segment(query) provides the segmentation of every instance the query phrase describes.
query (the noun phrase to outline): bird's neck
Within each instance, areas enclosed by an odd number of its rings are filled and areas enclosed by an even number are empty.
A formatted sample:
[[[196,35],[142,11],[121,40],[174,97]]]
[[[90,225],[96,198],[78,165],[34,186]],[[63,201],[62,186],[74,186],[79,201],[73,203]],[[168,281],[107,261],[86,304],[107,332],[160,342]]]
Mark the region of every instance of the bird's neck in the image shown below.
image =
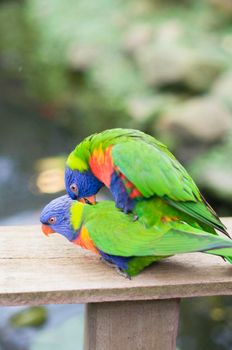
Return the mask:
[[[91,251],[95,254],[99,255],[100,254],[94,243],[91,238],[87,229],[84,225],[82,225],[77,232],[77,237],[71,242],[82,247],[83,248]]]

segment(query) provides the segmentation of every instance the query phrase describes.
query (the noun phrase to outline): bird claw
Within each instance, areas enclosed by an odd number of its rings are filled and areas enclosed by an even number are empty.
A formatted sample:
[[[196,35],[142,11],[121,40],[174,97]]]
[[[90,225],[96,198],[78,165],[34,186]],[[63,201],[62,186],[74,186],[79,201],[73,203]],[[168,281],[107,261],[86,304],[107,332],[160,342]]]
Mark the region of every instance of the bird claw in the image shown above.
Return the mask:
[[[122,276],[127,279],[131,280],[131,276],[127,274],[128,273],[122,270],[118,267],[115,267],[116,270],[119,275]]]
[[[133,218],[132,222],[133,220],[133,222],[137,221],[139,217],[137,216],[139,215],[134,215]]]
[[[100,257],[100,261],[101,261],[106,264],[106,265],[110,267],[114,267],[115,265],[112,263],[106,260],[102,257]]]
[[[112,267],[116,269],[117,273],[125,278],[129,279],[130,281],[131,279],[131,278],[126,272],[122,270],[117,266],[115,266],[115,264],[110,262],[106,260],[102,257],[100,257],[100,261],[104,262],[106,265],[112,268]]]

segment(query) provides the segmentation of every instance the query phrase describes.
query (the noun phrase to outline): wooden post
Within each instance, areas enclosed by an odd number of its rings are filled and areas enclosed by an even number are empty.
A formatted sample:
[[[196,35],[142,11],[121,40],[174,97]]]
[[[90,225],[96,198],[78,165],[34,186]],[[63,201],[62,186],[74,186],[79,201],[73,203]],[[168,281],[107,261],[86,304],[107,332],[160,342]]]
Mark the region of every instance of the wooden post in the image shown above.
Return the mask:
[[[93,303],[87,304],[86,308],[85,323],[85,342],[84,349],[89,350],[176,350],[176,340],[178,327],[179,309],[179,299],[171,299],[169,300],[155,300],[133,301],[115,302]]]

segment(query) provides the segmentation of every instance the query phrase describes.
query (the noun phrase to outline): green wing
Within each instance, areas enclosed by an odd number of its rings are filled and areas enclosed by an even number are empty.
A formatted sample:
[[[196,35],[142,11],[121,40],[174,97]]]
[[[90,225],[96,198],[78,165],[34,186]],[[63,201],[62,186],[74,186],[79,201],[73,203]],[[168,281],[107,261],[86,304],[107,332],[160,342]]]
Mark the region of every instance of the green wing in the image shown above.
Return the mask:
[[[224,233],[226,233],[224,225],[220,221],[216,214],[208,204],[203,199],[195,183],[185,169],[167,149],[162,144],[152,143],[149,137],[149,142],[132,140],[127,142],[117,144],[113,147],[112,154],[114,163],[120,170],[137,188],[146,198],[156,195],[165,199],[171,205],[213,228],[221,230]]]
[[[203,251],[228,247],[232,248],[232,243],[229,239],[219,237],[199,230],[183,223],[172,222],[168,224],[164,224],[159,227],[148,229],[143,224],[138,221],[133,222],[133,216],[124,214],[112,207],[111,203],[107,202],[103,206],[99,204],[93,207],[87,208],[87,215],[85,215],[83,224],[87,229],[91,238],[98,249],[108,254],[127,257],[132,256],[164,256],[190,252]],[[99,224],[101,221],[101,227]]]
[[[127,178],[133,183],[146,198],[156,195],[162,197],[167,196],[171,199],[178,201],[193,201],[200,200],[200,195],[198,189],[191,178],[186,171],[175,158],[171,156],[158,147],[149,143],[132,141],[121,143],[114,146],[112,152],[113,161]]]

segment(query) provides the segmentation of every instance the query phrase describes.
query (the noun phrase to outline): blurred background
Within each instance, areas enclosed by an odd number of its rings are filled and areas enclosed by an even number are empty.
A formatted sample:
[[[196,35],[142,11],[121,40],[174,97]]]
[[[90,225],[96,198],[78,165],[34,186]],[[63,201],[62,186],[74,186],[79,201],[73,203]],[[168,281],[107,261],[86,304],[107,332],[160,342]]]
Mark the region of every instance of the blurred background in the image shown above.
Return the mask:
[[[76,0],[0,0],[0,225],[37,223],[41,207],[64,190],[63,171],[65,158],[78,142],[91,133],[114,127],[127,127],[140,129],[155,136],[167,144],[192,175],[208,200],[221,216],[232,216],[232,0],[96,0],[92,2]],[[34,308],[0,308],[0,350],[45,350],[54,347],[59,350],[82,349],[83,309],[81,305],[69,305]],[[232,350],[232,298],[214,298],[183,300],[178,344],[179,350]]]

